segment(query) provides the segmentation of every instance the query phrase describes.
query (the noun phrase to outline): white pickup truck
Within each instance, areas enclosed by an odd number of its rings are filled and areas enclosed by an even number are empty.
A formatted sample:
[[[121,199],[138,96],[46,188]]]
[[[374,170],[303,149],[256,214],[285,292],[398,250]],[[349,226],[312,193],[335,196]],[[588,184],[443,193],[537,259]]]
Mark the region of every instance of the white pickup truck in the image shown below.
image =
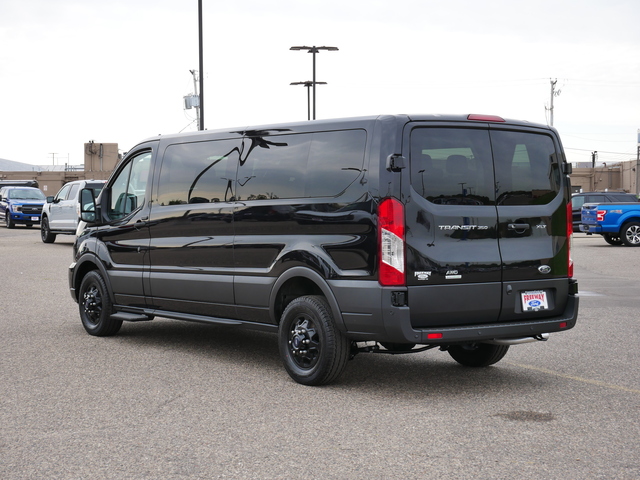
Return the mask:
[[[80,209],[79,201],[80,191],[84,188],[90,188],[94,190],[96,198],[104,185],[105,180],[80,180],[66,183],[56,195],[47,197],[47,201],[44,205],[42,212],[41,223],[41,238],[44,243],[52,243],[55,241],[57,234],[64,234],[75,235],[79,221]]]

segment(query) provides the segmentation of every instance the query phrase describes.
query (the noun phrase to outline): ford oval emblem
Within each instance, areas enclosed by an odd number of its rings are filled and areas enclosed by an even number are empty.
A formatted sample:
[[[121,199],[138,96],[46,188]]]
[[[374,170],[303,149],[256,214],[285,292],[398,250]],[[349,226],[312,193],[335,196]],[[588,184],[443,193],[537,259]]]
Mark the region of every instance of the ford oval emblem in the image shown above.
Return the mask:
[[[543,274],[547,274],[551,272],[551,267],[547,265],[542,265],[538,267],[539,272]]]

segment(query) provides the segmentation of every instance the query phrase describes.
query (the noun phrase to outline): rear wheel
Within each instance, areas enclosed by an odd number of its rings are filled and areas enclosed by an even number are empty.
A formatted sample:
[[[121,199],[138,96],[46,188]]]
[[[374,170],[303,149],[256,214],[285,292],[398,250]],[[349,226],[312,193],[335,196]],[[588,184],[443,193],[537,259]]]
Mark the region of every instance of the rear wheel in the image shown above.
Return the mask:
[[[621,233],[621,238],[625,245],[630,246],[640,246],[640,222],[629,222],[623,226]]]
[[[618,246],[623,244],[622,240],[619,235],[609,233],[605,233],[604,235],[603,233],[603,237],[606,242],[611,245]]]
[[[282,314],[279,330],[279,347],[282,360],[285,368],[289,374],[296,382],[306,385],[320,385],[332,382],[342,373],[348,360],[350,352],[350,342],[337,328],[333,319],[330,308],[324,298],[319,296],[301,296],[290,302]]]
[[[41,223],[41,238],[44,243],[53,243],[56,238],[56,234],[52,233],[49,227],[49,223],[47,217],[43,217]]]
[[[108,336],[116,334],[120,329],[122,324],[122,320],[113,320],[111,316],[113,309],[107,286],[103,278],[99,272],[94,270],[86,274],[81,283],[78,300],[81,320],[86,331],[90,334],[96,336]]]
[[[480,343],[482,344],[456,345],[448,347],[448,352],[453,359],[464,366],[473,367],[485,367],[496,363],[504,357],[509,349],[509,345],[497,345]]]

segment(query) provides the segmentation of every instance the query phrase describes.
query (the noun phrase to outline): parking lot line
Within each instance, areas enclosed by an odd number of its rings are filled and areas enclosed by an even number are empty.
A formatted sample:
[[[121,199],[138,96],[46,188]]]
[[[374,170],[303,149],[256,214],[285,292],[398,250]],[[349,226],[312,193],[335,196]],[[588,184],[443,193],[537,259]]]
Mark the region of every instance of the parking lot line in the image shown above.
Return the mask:
[[[543,368],[506,361],[504,363],[521,368],[540,372],[576,381],[615,390],[625,391],[629,393],[640,394],[640,390],[616,385],[601,381],[566,374]]]

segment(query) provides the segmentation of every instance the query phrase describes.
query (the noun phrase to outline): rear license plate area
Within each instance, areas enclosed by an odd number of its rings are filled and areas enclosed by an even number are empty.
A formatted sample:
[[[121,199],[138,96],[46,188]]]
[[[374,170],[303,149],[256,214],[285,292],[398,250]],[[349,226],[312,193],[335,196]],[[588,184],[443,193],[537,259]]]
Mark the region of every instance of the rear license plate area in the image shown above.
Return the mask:
[[[522,310],[526,312],[545,310],[549,308],[547,292],[543,290],[534,290],[532,291],[525,291],[521,292]]]

